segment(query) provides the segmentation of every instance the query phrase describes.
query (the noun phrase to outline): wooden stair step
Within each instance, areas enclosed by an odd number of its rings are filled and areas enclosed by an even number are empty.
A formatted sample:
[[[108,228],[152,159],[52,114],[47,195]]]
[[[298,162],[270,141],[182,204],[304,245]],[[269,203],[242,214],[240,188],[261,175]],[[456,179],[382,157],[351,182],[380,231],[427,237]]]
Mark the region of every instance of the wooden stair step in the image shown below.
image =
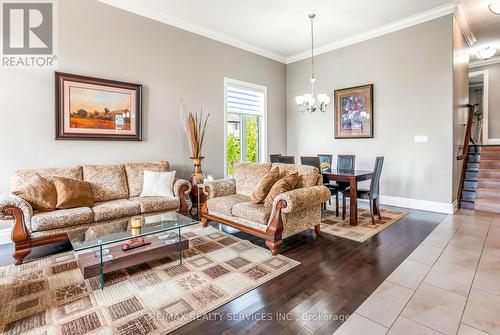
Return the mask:
[[[474,209],[480,211],[491,212],[496,213],[500,213],[500,200],[482,199],[477,199],[475,203]]]
[[[500,152],[500,146],[481,146],[480,149],[481,153],[488,152]]]
[[[480,154],[481,159],[499,159],[500,161],[500,152],[492,151],[494,152],[484,152]]]
[[[487,160],[481,159],[479,166],[480,169],[500,169],[500,160]]]
[[[477,188],[497,189],[500,189],[500,179],[479,178],[478,178],[477,183]]]
[[[482,188],[478,188],[476,191],[476,199],[487,199],[496,200],[500,201],[500,189],[494,189]]]
[[[483,178],[490,179],[500,179],[500,169],[480,169],[479,172],[479,176],[477,176],[481,179]]]

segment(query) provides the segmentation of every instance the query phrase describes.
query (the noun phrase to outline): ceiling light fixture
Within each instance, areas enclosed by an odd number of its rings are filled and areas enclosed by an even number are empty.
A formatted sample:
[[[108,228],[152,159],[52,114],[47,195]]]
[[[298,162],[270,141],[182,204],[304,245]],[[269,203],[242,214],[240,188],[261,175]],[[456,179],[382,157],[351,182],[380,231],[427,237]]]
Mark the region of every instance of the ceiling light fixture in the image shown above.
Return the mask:
[[[488,5],[489,10],[494,14],[496,15],[500,15],[500,5],[499,3],[493,4],[495,3],[492,3]]]
[[[495,55],[497,50],[495,48],[488,46],[486,47],[484,47],[477,50],[477,56],[482,60],[487,60],[491,58]]]
[[[314,38],[313,21],[316,16],[315,14],[311,14],[308,16],[311,21],[311,72],[312,72],[310,81],[311,87],[310,93],[308,93],[295,97],[295,101],[299,107],[300,112],[314,112],[319,109],[322,112],[326,112],[327,107],[330,101],[330,97],[326,94],[319,94],[315,98],[315,81],[316,79],[314,73]]]

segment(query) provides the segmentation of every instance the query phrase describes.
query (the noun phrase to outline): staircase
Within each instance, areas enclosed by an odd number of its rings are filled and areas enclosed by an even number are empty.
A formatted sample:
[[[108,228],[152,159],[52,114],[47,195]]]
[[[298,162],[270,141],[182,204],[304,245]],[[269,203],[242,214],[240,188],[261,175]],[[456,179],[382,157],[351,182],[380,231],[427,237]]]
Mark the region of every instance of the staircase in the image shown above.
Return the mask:
[[[481,211],[500,213],[500,146],[482,146],[480,150],[479,174],[478,174],[476,194],[475,209]]]
[[[465,170],[462,188],[462,195],[460,201],[460,208],[473,209],[481,211],[500,213],[500,146],[470,146],[465,166]]]

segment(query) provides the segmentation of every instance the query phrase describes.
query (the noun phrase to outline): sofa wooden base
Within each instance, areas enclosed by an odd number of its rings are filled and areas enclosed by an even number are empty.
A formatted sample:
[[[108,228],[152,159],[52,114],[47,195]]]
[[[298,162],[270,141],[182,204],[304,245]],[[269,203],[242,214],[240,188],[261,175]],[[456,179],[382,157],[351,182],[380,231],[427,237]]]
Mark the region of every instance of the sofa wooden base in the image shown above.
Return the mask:
[[[277,255],[279,253],[279,249],[282,244],[282,234],[283,230],[282,213],[281,215],[282,209],[287,207],[286,201],[279,201],[276,206],[273,217],[266,231],[259,230],[239,223],[212,215],[209,214],[206,202],[202,205],[202,216],[201,220],[203,228],[208,226],[208,221],[213,221],[237,229],[254,236],[265,239],[265,243],[273,255]],[[318,237],[320,236],[320,225],[315,225],[315,232]],[[205,188],[205,192],[208,194],[207,198],[210,198],[210,190]]]

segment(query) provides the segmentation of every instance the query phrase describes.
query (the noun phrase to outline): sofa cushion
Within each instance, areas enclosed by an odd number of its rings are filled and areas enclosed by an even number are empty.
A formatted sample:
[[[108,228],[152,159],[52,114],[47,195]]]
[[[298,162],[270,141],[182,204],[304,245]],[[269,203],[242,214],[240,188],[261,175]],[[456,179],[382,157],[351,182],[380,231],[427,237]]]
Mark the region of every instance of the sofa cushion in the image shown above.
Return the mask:
[[[91,183],[92,185],[93,196],[95,202],[101,202],[119,199],[127,199],[129,194],[124,165],[87,165],[82,167],[83,173],[83,180]]]
[[[31,220],[31,224],[33,232],[52,230],[52,229],[63,228],[70,226],[75,226],[93,222],[94,215],[92,209],[88,207],[76,207],[78,208],[56,210],[51,212],[40,212],[34,214]]]
[[[14,194],[29,202],[34,210],[43,211],[51,211],[55,209],[57,205],[57,192],[55,187],[53,183],[44,178],[37,174],[34,174],[30,179],[27,186],[20,192]]]
[[[253,192],[257,187],[260,181],[271,169],[271,163],[238,163],[235,167],[235,171],[234,178],[236,181],[236,193],[244,195],[251,196]]]
[[[129,197],[131,198],[139,196],[142,190],[143,186],[143,178],[145,170],[150,171],[162,172],[166,172],[170,171],[170,166],[168,162],[164,161],[151,161],[153,162],[135,163],[125,164],[125,168],[127,179],[129,191]]]
[[[267,173],[264,176],[259,182],[256,188],[253,192],[251,196],[251,201],[256,204],[263,203],[272,186],[279,180],[280,173],[278,167],[274,167]]]
[[[269,218],[271,214],[272,208],[264,206],[264,204],[256,204],[252,202],[241,203],[235,204],[232,208],[232,215],[241,218],[256,222],[258,223],[267,225],[269,221]]]
[[[84,181],[68,178],[58,177],[54,177],[54,185],[57,192],[57,208],[62,209],[74,208],[81,207],[88,207],[92,206],[94,202],[93,198],[92,187],[90,183]]]
[[[280,170],[280,178],[281,178],[294,172],[298,172],[298,176],[299,178],[296,187],[297,188],[309,187],[318,185],[318,181],[320,177],[322,182],[322,178],[317,168],[312,166],[292,164],[273,163],[273,167],[277,166]]]
[[[237,194],[232,195],[213,198],[207,200],[207,207],[209,212],[220,212],[230,216],[232,215],[232,209],[235,204],[246,202],[250,202],[250,197],[245,195]]]
[[[92,208],[94,215],[94,222],[102,221],[132,216],[140,214],[141,210],[139,204],[125,199],[119,199],[95,204]]]
[[[129,199],[131,202],[138,203],[140,206],[141,213],[151,213],[167,211],[172,210],[178,210],[180,205],[180,200],[176,197],[137,197]]]
[[[12,193],[20,192],[29,184],[31,177],[37,174],[46,179],[50,182],[53,182],[53,178],[57,176],[58,177],[70,178],[80,180],[82,180],[82,168],[79,166],[75,167],[55,168],[36,169],[20,170],[15,172],[11,179],[11,189]]]
[[[298,172],[294,172],[282,178],[275,183],[272,187],[265,199],[264,204],[267,207],[272,207],[275,197],[282,193],[284,193],[292,190],[296,187],[298,180]]]

